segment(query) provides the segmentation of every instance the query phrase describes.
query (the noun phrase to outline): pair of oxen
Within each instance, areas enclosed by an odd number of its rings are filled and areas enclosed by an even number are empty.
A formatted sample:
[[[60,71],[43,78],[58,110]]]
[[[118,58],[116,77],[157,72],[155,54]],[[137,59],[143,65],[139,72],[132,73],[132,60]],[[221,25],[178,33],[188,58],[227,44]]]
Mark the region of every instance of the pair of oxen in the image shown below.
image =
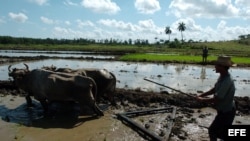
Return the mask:
[[[49,67],[42,67],[41,69],[37,69],[29,70],[29,65],[25,64],[25,68],[11,68],[11,64],[8,68],[9,72],[9,76],[13,78],[14,84],[19,88],[27,92],[26,100],[29,107],[32,103],[31,96],[35,96],[33,97],[40,102],[44,110],[45,114],[48,112],[48,102],[59,101],[73,101],[78,103],[83,111],[83,106],[88,106],[93,109],[95,113],[99,116],[104,116],[103,112],[98,106],[96,102],[102,98],[106,96],[113,106],[115,104],[114,97],[114,93],[116,86],[116,78],[114,74],[110,72],[105,69],[78,69],[74,70],[69,68],[57,68],[53,66]]]

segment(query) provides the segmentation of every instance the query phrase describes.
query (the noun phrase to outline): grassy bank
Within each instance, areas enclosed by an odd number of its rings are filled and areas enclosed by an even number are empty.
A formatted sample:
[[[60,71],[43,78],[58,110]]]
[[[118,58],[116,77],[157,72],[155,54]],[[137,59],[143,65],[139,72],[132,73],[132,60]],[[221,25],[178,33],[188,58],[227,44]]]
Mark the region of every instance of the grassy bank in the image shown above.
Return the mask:
[[[236,41],[228,41],[224,42],[214,42],[192,43],[186,43],[179,48],[171,48],[166,45],[149,45],[145,46],[127,45],[113,45],[97,44],[75,45],[70,45],[66,44],[60,45],[23,45],[17,44],[13,45],[6,45],[0,44],[0,49],[11,50],[15,49],[20,50],[37,50],[54,51],[58,50],[63,51],[67,50],[74,51],[80,51],[101,52],[108,52],[113,53],[126,54],[119,57],[118,59],[122,61],[148,61],[152,62],[156,61],[161,62],[168,62],[191,63],[201,63],[202,59],[201,55],[202,53],[202,47],[207,46],[209,50],[209,54],[208,61],[210,63],[218,57],[216,56],[223,55],[232,56],[232,58],[235,63],[250,66],[250,46],[248,45],[240,44]]]
[[[155,54],[147,53],[145,54],[130,54],[124,55],[120,57],[120,60],[125,61],[156,61],[163,62],[167,61],[180,62],[190,62],[197,63],[201,62],[202,58],[201,56],[187,55],[183,55],[167,54]],[[209,59],[213,59],[216,57],[214,56],[210,57],[209,58]]]
[[[164,45],[159,46],[151,45],[146,46],[126,45],[109,45],[97,44],[77,45],[6,45],[0,44],[0,49],[3,50],[33,50],[52,51],[81,51],[98,52],[102,52],[121,53],[125,54],[130,53],[128,54],[135,53],[147,53],[151,52],[152,53],[165,53],[170,52],[168,53],[186,54],[190,55],[191,54],[200,54],[202,49],[198,49],[194,48],[193,49],[187,48],[170,48]]]
[[[201,56],[187,55],[166,54],[152,54],[146,53],[144,54],[130,54],[124,55],[120,57],[120,60],[125,61],[130,61],[147,62],[170,62],[183,63],[187,63],[202,64],[202,58]],[[232,61],[236,64],[240,65],[241,66],[249,66],[250,64],[250,59],[247,57],[240,57],[234,56],[233,58],[232,56]],[[217,56],[208,56],[207,60],[208,64],[213,64],[213,61],[217,59]]]
[[[35,44],[37,45],[17,44],[0,44],[0,49],[4,49],[9,50],[7,49],[29,50],[42,50],[51,51],[60,50],[81,51],[92,51],[113,52],[135,53],[165,53],[172,54],[193,55],[200,55],[202,51],[202,47],[207,46],[209,50],[209,54],[213,56],[214,55],[219,55],[224,54],[232,56],[239,56],[250,57],[250,46],[248,45],[240,44],[236,41],[228,41],[224,42],[220,41],[222,42],[214,42],[192,43],[186,43],[179,48],[171,48],[167,45],[143,45],[139,46],[135,45],[119,45],[97,44],[85,44],[81,45],[67,44],[60,44],[52,45],[54,44],[43,45]]]

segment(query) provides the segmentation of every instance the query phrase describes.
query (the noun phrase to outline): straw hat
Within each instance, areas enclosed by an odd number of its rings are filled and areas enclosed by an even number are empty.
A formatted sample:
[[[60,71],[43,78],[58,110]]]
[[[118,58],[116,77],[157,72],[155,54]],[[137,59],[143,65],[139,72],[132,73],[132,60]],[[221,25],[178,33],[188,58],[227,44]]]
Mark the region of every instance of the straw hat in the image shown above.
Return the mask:
[[[236,65],[231,61],[231,57],[227,56],[219,56],[216,61],[215,64],[229,67],[234,66]]]

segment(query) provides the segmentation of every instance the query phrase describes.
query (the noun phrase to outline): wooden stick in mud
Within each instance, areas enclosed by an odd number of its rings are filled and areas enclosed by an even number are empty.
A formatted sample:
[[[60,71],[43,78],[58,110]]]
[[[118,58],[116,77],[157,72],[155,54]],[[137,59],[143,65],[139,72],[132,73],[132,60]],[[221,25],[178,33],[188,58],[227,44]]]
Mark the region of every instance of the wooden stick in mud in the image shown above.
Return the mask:
[[[183,94],[184,94],[193,98],[194,98],[196,97],[190,94],[186,93],[185,93],[181,91],[170,87],[163,84],[161,84],[157,82],[150,80],[146,78],[143,79],[145,80],[156,84],[170,89],[180,93]]]

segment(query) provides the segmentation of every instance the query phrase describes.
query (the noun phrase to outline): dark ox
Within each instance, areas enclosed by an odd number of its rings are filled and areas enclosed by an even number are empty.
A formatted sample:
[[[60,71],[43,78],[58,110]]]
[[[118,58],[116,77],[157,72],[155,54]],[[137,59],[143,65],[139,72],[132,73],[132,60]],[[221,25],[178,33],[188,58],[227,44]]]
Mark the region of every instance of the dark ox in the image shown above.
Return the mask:
[[[97,88],[98,89],[97,93],[97,97],[96,98],[98,102],[102,96],[103,97],[107,96],[112,105],[116,105],[114,98],[114,95],[116,87],[116,78],[114,74],[105,69],[96,69],[92,68],[86,69],[78,69],[64,68],[60,68],[56,69],[55,66],[51,66],[53,67],[42,67],[45,69],[51,70],[57,72],[62,72],[64,73],[75,74],[90,77],[96,82]]]
[[[26,95],[27,103],[31,102],[30,96],[32,96],[41,103],[44,109],[45,113],[46,113],[48,109],[47,105],[47,101],[73,101],[78,102],[82,109],[86,104],[93,109],[97,115],[101,116],[105,115],[103,113],[96,104],[92,91],[92,89],[97,92],[96,84],[95,84],[94,80],[88,77],[83,76],[79,75],[71,75],[63,73],[58,73],[46,70],[39,69],[35,69],[31,71],[29,71],[28,67],[25,63],[26,69],[19,69],[15,68],[11,70],[10,69],[11,66],[9,66],[9,76],[13,77],[15,84],[21,89],[27,92],[28,96]]]

